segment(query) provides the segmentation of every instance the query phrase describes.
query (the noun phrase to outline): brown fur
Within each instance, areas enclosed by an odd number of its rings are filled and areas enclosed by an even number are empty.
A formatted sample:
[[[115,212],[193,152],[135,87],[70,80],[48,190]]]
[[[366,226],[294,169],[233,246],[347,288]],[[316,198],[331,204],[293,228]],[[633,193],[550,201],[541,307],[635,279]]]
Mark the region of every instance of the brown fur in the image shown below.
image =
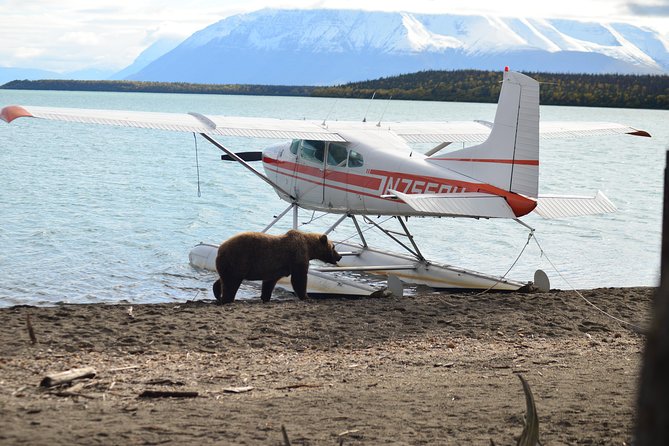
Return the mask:
[[[291,276],[291,284],[297,296],[301,299],[308,298],[306,291],[307,285],[307,274],[310,260],[315,259],[334,264],[341,259],[341,255],[337,253],[332,242],[323,234],[307,233],[296,230],[290,230],[286,234],[278,236],[254,232],[246,232],[234,236],[220,245],[216,260],[216,268],[220,277],[213,285],[213,291],[218,303],[230,303],[234,301],[237,292],[243,280],[263,280],[261,297],[263,301],[269,301],[273,290],[278,280],[282,277]]]

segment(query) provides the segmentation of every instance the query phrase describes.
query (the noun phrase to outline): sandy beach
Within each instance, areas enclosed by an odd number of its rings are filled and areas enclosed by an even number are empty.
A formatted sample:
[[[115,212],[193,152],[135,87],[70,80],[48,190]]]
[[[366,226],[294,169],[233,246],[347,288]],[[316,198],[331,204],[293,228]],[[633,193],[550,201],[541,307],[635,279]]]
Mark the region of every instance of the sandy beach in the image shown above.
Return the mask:
[[[502,293],[439,293],[425,287],[409,297],[311,299],[307,301],[285,299],[263,304],[258,298],[217,307],[210,299],[176,304],[23,306],[0,309],[0,445],[230,444],[284,445],[282,425],[292,445],[379,444],[408,445],[445,444],[513,445],[522,431],[525,399],[517,373],[529,382],[535,397],[543,445],[590,445],[631,444],[638,374],[644,339],[636,330],[601,314],[574,292],[556,290],[544,294]],[[655,288],[608,288],[582,291],[585,297],[611,315],[645,328]],[[91,366],[96,376],[49,388],[39,386],[46,374]],[[149,392],[179,392],[177,397],[141,397]],[[29,315],[37,343],[31,343],[26,322]]]

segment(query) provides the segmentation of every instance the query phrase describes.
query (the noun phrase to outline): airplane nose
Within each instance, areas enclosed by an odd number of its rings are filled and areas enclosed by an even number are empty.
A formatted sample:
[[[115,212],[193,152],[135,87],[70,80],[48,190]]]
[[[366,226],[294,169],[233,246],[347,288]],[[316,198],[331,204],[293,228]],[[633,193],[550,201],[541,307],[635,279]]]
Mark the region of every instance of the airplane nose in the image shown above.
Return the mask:
[[[279,153],[282,147],[278,145],[274,145],[264,148],[262,151],[263,158],[267,157],[273,159],[278,159],[279,157]]]

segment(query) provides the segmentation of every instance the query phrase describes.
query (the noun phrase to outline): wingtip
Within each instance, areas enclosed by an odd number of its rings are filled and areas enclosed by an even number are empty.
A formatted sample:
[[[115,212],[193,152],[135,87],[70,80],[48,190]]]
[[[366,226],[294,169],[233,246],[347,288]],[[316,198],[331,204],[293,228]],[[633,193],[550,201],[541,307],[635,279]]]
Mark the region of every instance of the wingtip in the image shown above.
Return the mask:
[[[638,130],[636,128],[634,132],[628,132],[629,135],[647,137],[651,137],[651,135],[649,132],[642,130]]]
[[[1,111],[0,109],[0,119],[8,123],[10,123],[14,120],[21,117],[32,117],[34,116],[22,107],[17,105],[5,106]]]

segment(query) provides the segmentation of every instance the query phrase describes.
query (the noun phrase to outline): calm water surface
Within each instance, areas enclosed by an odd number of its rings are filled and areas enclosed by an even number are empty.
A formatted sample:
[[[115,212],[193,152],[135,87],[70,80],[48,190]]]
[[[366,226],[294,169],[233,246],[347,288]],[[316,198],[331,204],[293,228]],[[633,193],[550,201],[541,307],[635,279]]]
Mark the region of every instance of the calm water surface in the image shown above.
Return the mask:
[[[10,125],[0,124],[0,306],[65,302],[166,302],[209,297],[212,274],[194,269],[188,263],[188,251],[199,242],[219,242],[242,230],[260,230],[286,206],[265,184],[237,165],[220,161],[220,152],[198,136],[199,186],[194,136],[187,134],[19,119]],[[545,253],[532,242],[508,277],[523,281],[531,280],[536,267],[546,270],[555,288],[655,285],[658,277],[664,160],[669,144],[669,112],[661,111],[541,106],[542,120],[614,121],[649,130],[654,138],[614,137],[542,141],[540,193],[594,194],[599,188],[620,208],[616,214],[546,221],[537,216],[526,217]],[[0,105],[19,104],[70,107],[107,108],[316,119],[362,119],[368,109],[368,120],[426,120],[493,120],[495,104],[471,104],[272,97],[17,91],[0,90]],[[525,244],[529,231],[515,222],[413,218],[409,224],[427,258],[493,274],[504,274]],[[222,141],[235,150],[258,150],[275,141],[228,138]],[[313,231],[323,230],[332,219],[326,215],[308,227]],[[369,236],[377,246],[391,248],[390,244],[370,231]],[[241,297],[258,296],[258,289],[245,285]],[[350,226],[336,231],[333,238],[343,239],[351,234]],[[302,211],[300,221],[310,221],[313,213]]]

